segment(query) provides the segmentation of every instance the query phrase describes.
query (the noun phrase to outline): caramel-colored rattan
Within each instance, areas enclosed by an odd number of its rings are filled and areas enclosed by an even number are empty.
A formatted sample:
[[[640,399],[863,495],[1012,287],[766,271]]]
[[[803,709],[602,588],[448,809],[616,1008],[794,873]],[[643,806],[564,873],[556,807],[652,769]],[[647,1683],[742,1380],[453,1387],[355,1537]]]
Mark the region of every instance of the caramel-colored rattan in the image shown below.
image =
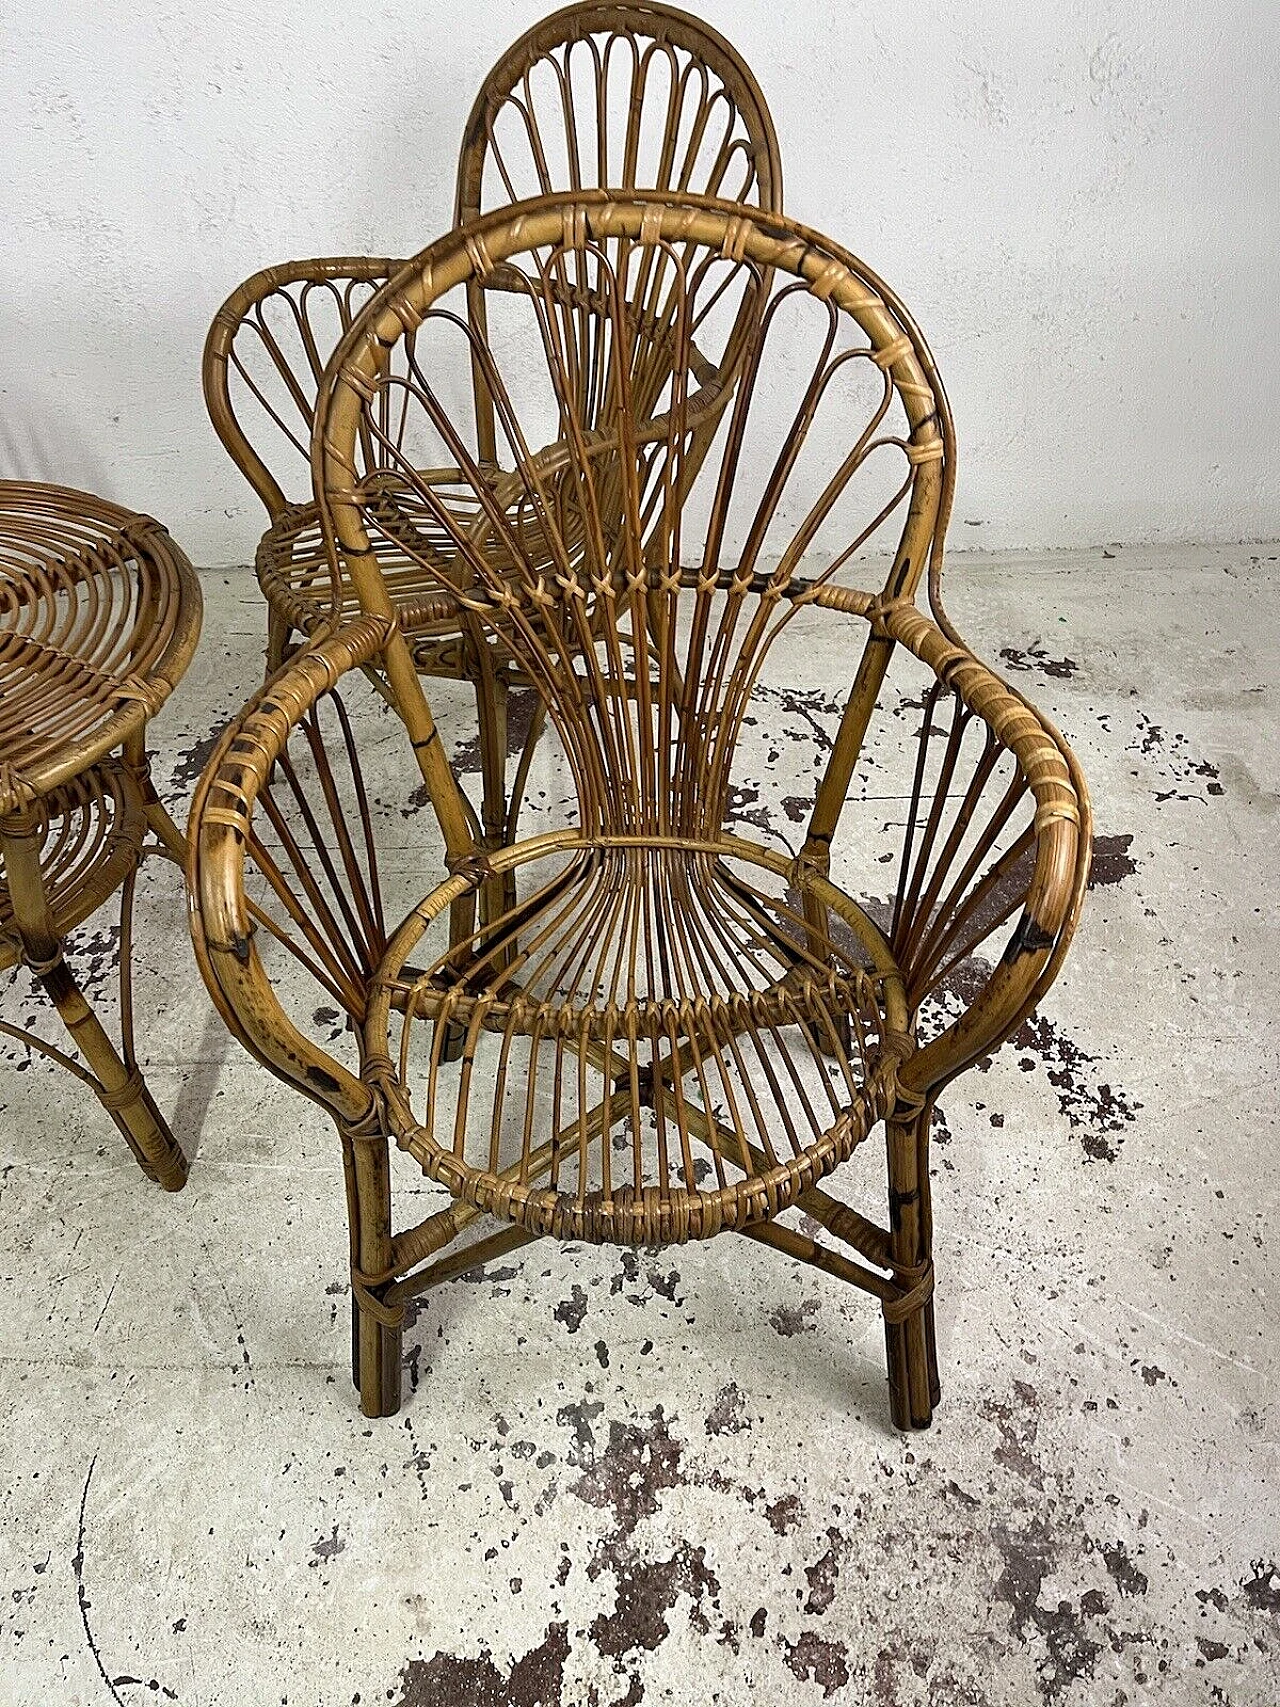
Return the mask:
[[[149,1176],[171,1190],[185,1182],[186,1162],[141,1078],[132,1037],[131,945],[134,880],[143,855],[154,848],[180,860],[185,846],[151,785],[144,744],[145,726],[180,679],[198,640],[202,600],[192,568],[158,522],[85,493],[33,483],[0,482],[0,968],[25,963],[56,1006],[87,1066],[26,1030],[0,1022],[0,1031],[67,1067],[97,1092]],[[120,971],[123,1048],[117,1051],[72,976],[62,939],[118,890],[122,893]]]
[[[458,164],[455,219],[458,224],[527,196],[594,186],[704,192],[775,210],[781,207],[781,165],[772,120],[756,80],[729,43],[701,20],[654,0],[614,5],[585,0],[541,21],[508,49],[486,78],[467,121]],[[310,442],[315,394],[325,362],[369,293],[391,275],[396,262],[347,258],[293,263],[264,270],[238,289],[214,318],[205,351],[205,392],[214,426],[272,517],[257,551],[256,572],[270,609],[268,670],[279,668],[295,634],[315,636],[360,608],[354,589],[324,555],[315,504],[297,494]],[[495,849],[514,838],[521,791],[506,788],[508,688],[523,679],[503,647],[496,650],[440,600],[438,582],[390,539],[379,547],[401,627],[414,634],[414,662],[425,675],[468,678],[476,685],[484,842]],[[492,462],[496,440],[493,405],[480,370],[472,369],[473,409],[481,459]],[[509,287],[501,272],[474,279],[465,311],[484,338],[491,299]],[[433,470],[433,483],[455,510],[476,500],[448,467]],[[701,384],[709,380],[695,347],[690,353]],[[530,749],[543,727],[539,712],[528,735]],[[440,535],[443,556],[457,559],[451,542]]]
[[[926,574],[936,594],[954,474],[951,416],[927,346],[893,293],[848,252],[792,222],[707,198],[599,193],[542,198],[473,222],[423,251],[357,318],[320,387],[315,447],[325,540],[365,612],[300,652],[232,725],[206,770],[192,814],[196,952],[228,1023],[272,1070],[329,1109],[344,1140],[351,1221],[356,1377],[371,1415],[399,1405],[398,1341],[405,1299],[442,1279],[543,1235],[647,1245],[739,1231],[873,1293],[884,1310],[894,1419],[922,1427],[937,1398],[928,1153],[930,1111],[940,1086],[1007,1037],[1054,977],[1076,922],[1088,865],[1088,802],[1075,761],[1052,727],[912,601]],[[486,847],[453,775],[384,571],[390,541],[537,689],[578,800],[571,822],[505,848]],[[799,849],[788,856],[728,825],[736,749],[774,642],[802,612],[846,646],[851,622],[864,636],[850,657],[848,698]],[[891,657],[901,649],[929,672],[891,912],[874,917],[831,878],[831,849]],[[388,917],[358,739],[338,685],[374,663],[396,707],[442,834],[448,875],[398,918]],[[819,1184],[882,1121],[888,1138],[888,1226],[844,1206]],[[499,274],[526,319],[514,384],[464,305],[478,279]],[[392,1231],[388,1142],[411,1154],[456,1200],[418,1226]],[[494,403],[498,457],[481,455],[480,429],[435,389],[462,346]],[[314,1038],[309,999],[279,974],[285,951],[349,1020],[357,1059],[346,1065]],[[417,468],[405,416],[444,446],[473,497],[472,518]],[[787,1209],[802,1208],[841,1248],[781,1223]],[[456,1252],[445,1249],[483,1214],[502,1225]],[[685,358],[696,336],[709,386]]]

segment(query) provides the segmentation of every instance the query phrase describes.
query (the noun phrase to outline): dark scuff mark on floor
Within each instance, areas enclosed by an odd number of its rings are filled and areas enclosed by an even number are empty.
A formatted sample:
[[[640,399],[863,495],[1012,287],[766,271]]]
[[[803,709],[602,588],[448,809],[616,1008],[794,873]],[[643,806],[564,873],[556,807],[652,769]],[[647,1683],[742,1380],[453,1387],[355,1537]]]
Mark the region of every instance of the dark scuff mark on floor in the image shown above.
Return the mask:
[[[1146,761],[1142,774],[1152,785],[1152,791],[1157,805],[1170,800],[1204,802],[1224,795],[1219,768],[1209,760],[1197,756],[1191,750],[1189,738],[1181,732],[1168,730],[1144,713],[1139,713],[1133,739],[1124,749]]]
[[[780,1636],[777,1642],[788,1668],[800,1681],[811,1681],[821,1688],[824,1699],[828,1699],[847,1686],[850,1679],[847,1647],[842,1643],[824,1638],[811,1631],[804,1631],[794,1643]]]
[[[984,1419],[995,1423],[1002,1440],[993,1455],[995,1461],[1040,1493],[1044,1488],[1043,1473],[1033,1451],[1039,1427],[1039,1401],[1034,1389],[1027,1382],[1014,1381],[1012,1392],[1005,1398],[990,1397],[982,1402],[979,1413]]]
[[[570,1334],[576,1333],[580,1328],[585,1317],[587,1306],[587,1294],[581,1286],[576,1283],[572,1285],[570,1298],[559,1301],[554,1311],[554,1319],[566,1326]]]
[[[1123,1542],[1117,1542],[1112,1545],[1102,1545],[1101,1553],[1108,1572],[1122,1596],[1138,1596],[1147,1594],[1149,1582],[1148,1576],[1134,1565]]]
[[[614,1572],[617,1586],[613,1611],[597,1615],[588,1631],[599,1654],[615,1660],[637,1650],[654,1651],[671,1634],[667,1616],[682,1595],[690,1599],[690,1621],[700,1634],[709,1634],[711,1626],[702,1604],[708,1599],[714,1611],[719,1609],[720,1581],[706,1563],[706,1548],[683,1542],[668,1559],[643,1561],[626,1549],[614,1553],[600,1566]]]
[[[549,1624],[544,1641],[515,1662],[505,1679],[487,1649],[474,1659],[438,1652],[429,1660],[412,1660],[400,1674],[401,1697],[395,1707],[562,1707],[564,1672],[569,1653],[568,1623]]]
[[[827,1548],[813,1564],[804,1567],[804,1574],[809,1586],[809,1592],[804,1604],[804,1611],[810,1615],[822,1615],[828,1610],[834,1600],[842,1562],[849,1550],[849,1541],[837,1527],[831,1526],[826,1530]]]
[[[215,713],[211,731],[177,750],[175,760],[169,768],[168,779],[163,791],[164,802],[170,807],[188,800],[228,725],[238,713],[238,709]]]
[[[341,1535],[335,1523],[328,1535],[319,1537],[312,1547],[313,1558],[307,1562],[313,1568],[345,1551],[347,1543],[345,1537]]]
[[[1088,889],[1113,886],[1136,874],[1138,865],[1129,852],[1134,839],[1132,834],[1117,835],[1095,835],[1092,846],[1092,861],[1088,882]]]
[[[818,1312],[821,1303],[815,1299],[807,1299],[796,1305],[779,1305],[770,1313],[769,1322],[776,1332],[783,1337],[791,1337],[800,1333],[814,1331],[816,1324],[807,1319]]]
[[[642,1518],[653,1516],[659,1508],[659,1494],[682,1483],[683,1445],[674,1437],[661,1405],[651,1411],[648,1425],[610,1421],[607,1447],[594,1460],[570,1492],[587,1504],[610,1511],[614,1520],[613,1543],[631,1537]]]
[[[1072,1683],[1091,1676],[1105,1644],[1085,1632],[1085,1620],[1091,1608],[1095,1613],[1105,1610],[1105,1599],[1090,1599],[1088,1608],[1061,1599],[1053,1608],[1039,1605],[1044,1580],[1058,1568],[1060,1538],[1043,1515],[1036,1514],[1022,1530],[998,1523],[991,1532],[1004,1566],[994,1585],[996,1597],[1010,1608],[1012,1635],[1023,1641],[1032,1629],[1045,1641],[1046,1659],[1037,1669],[1042,1700],[1053,1703]]]
[[[538,696],[533,689],[513,691],[508,697],[506,754],[508,758],[518,758],[522,753],[530,731]],[[481,738],[476,734],[455,745],[453,752],[453,764],[455,771],[464,774],[478,773],[481,769]]]
[[[1280,1568],[1275,1561],[1257,1560],[1252,1566],[1254,1573],[1253,1577],[1241,1583],[1241,1589],[1244,1600],[1251,1609],[1280,1617]]]
[[[92,1602],[85,1586],[85,1541],[88,1498],[97,1462],[96,1453],[89,1465],[80,1500],[78,1516],[76,1550],[71,1562],[79,1612],[87,1644],[98,1672],[117,1707],[128,1707],[119,1693],[119,1687],[142,1685],[154,1696],[160,1696],[170,1701],[177,1701],[176,1692],[159,1683],[158,1679],[124,1674],[113,1677],[108,1674],[89,1617]]]
[[[1051,658],[1041,643],[1037,642],[1025,649],[1006,647],[1000,648],[999,657],[1011,670],[1024,671],[1038,670],[1045,676],[1056,679],[1070,679],[1079,673],[1080,666],[1077,661],[1069,657],[1058,659]]]
[[[1099,1058],[1088,1053],[1044,1015],[1035,1015],[1024,1022],[1012,1039],[1012,1048],[1022,1052],[1024,1071],[1040,1063],[1058,1094],[1060,1111],[1081,1137],[1081,1145],[1088,1160],[1116,1162],[1125,1131],[1135,1120],[1143,1105],[1098,1076]]]
[[[708,1435],[736,1434],[751,1428],[751,1422],[745,1415],[745,1396],[735,1383],[730,1382],[720,1389],[714,1405],[705,1420],[705,1429]]]

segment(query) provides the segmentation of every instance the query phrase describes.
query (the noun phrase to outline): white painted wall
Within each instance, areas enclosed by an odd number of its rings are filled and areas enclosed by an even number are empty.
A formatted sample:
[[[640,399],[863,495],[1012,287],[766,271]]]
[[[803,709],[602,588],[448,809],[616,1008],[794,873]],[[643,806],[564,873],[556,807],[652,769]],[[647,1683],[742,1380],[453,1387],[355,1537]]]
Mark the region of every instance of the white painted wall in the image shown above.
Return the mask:
[[[1280,8],[1271,0],[1070,0],[1033,4],[1005,0],[704,0],[702,11],[753,63],[775,115],[786,165],[788,210],[847,244],[896,285],[926,330],[951,393],[960,439],[961,488],[952,546],[1048,547],[1137,540],[1227,541],[1280,535],[1280,221],[1280,130],[1276,110]],[[457,137],[475,89],[492,59],[552,2],[548,0],[150,0],[0,0],[0,111],[5,139],[0,185],[0,472],[81,483],[159,514],[199,563],[247,562],[261,514],[206,425],[197,367],[207,321],[231,286],[270,259],[336,252],[412,252],[448,224]]]

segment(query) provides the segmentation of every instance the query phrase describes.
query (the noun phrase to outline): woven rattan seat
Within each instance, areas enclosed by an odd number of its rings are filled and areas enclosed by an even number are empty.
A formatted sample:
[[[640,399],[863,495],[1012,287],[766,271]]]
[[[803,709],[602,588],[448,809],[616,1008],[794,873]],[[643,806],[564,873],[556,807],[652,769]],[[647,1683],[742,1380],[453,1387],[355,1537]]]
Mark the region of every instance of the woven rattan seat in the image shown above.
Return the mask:
[[[150,1177],[175,1190],[186,1180],[187,1163],[141,1079],[132,1035],[131,932],[134,880],[144,854],[155,849],[181,861],[185,844],[152,788],[144,743],[147,720],[164,704],[195,650],[201,615],[200,589],[188,562],[159,523],[84,492],[30,483],[0,481],[0,968],[24,962],[51,998],[88,1066],[29,1032],[1,1022],[0,1030],[67,1067],[96,1091]],[[123,1049],[118,1053],[78,987],[64,955],[62,938],[120,889],[122,895],[120,964]]]
[[[638,1245],[703,1236],[779,1212],[847,1156],[892,1104],[905,1011],[902,981],[883,936],[858,905],[812,871],[791,874],[777,855],[736,836],[696,849],[565,839],[554,849],[538,843],[531,860],[516,852],[529,898],[504,927],[475,933],[415,970],[433,921],[460,898],[455,880],[434,891],[398,932],[374,975],[363,1042],[404,1144],[431,1175],[469,1204],[543,1234]],[[541,1071],[549,1088],[539,1122],[551,1133],[546,1185],[536,1184],[520,1121],[505,1119],[518,1088]],[[596,1144],[593,1114],[611,1101],[632,1123],[630,1153],[621,1161]],[[846,928],[844,946],[805,929],[805,899],[833,910]],[[616,915],[596,952],[582,952],[589,922],[608,910]],[[393,1063],[389,1023],[393,1010],[404,1026]],[[701,937],[716,943],[711,967],[692,944]],[[731,1127],[710,1118],[716,1104],[735,1111]],[[680,932],[662,928],[679,895]],[[705,1171],[715,1186],[696,1189]]]
[[[946,618],[939,582],[955,465],[948,403],[924,340],[888,286],[839,246],[784,219],[704,197],[596,195],[546,197],[474,223],[425,249],[355,320],[322,385],[315,443],[320,526],[361,609],[291,659],[233,723],[208,765],[193,808],[194,939],[205,975],[234,1031],[274,1072],[332,1113],[343,1143],[352,1237],[354,1373],[369,1415],[399,1406],[399,1335],[411,1296],[543,1235],[641,1245],[740,1233],[874,1294],[884,1313],[893,1418],[923,1427],[938,1399],[928,1153],[932,1101],[942,1086],[1009,1036],[1056,976],[1078,916],[1088,866],[1089,808],[1079,769],[1060,735],[973,655]],[[544,833],[495,848],[464,801],[385,575],[402,552],[535,687],[551,728],[543,755],[565,799]],[[789,760],[815,791],[795,801],[796,846],[783,853],[731,812],[746,729],[769,723],[765,675],[788,633],[848,664],[849,690],[834,733]],[[344,684],[372,670],[399,715],[418,799],[434,807],[437,834],[386,883],[385,824],[404,825],[383,769],[371,784]],[[519,274],[527,337],[508,375],[463,311],[477,274]],[[476,433],[432,383],[451,367],[459,340],[493,397],[509,484],[499,493]],[[894,655],[916,672],[903,780],[889,792],[867,738]],[[842,1204],[822,1183],[881,1122],[888,1162],[888,1225]],[[406,451],[414,435],[382,431],[389,399],[446,447],[480,508],[466,524]],[[391,1145],[450,1190],[453,1202],[413,1226],[392,1227]],[[730,376],[711,434],[683,357],[695,333],[714,373]],[[348,1019],[347,1056],[315,1035],[315,988]],[[645,391],[655,322],[670,346],[658,395]],[[897,871],[890,903],[860,905],[883,870]],[[579,412],[583,371],[605,375],[592,406]],[[876,865],[832,881],[837,832],[844,860]],[[877,777],[853,811],[855,768]],[[498,1229],[461,1239],[485,1215]]]

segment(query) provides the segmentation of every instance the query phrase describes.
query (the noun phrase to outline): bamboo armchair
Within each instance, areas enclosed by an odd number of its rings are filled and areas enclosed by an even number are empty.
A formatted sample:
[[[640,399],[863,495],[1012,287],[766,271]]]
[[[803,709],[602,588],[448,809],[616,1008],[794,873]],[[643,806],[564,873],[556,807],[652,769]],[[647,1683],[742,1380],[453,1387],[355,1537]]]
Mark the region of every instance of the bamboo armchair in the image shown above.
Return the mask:
[[[593,186],[703,192],[781,210],[781,166],[772,119],[754,77],[728,42],[702,21],[656,0],[584,1],[550,15],[513,44],[486,77],[466,124],[457,170],[455,225],[526,197]],[[360,308],[400,263],[385,259],[340,258],[289,263],[261,271],[233,293],[214,319],[204,353],[204,385],[210,416],[227,449],[266,507],[271,523],[257,550],[256,573],[269,605],[268,673],[280,666],[295,636],[328,633],[335,613],[350,615],[360,607],[345,575],[331,582],[316,504],[296,489],[305,468],[317,390],[325,364]],[[544,723],[536,707],[510,795],[506,785],[509,686],[523,681],[515,661],[464,612],[442,601],[438,581],[388,539],[382,546],[384,572],[402,629],[414,635],[413,660],[423,675],[471,679],[477,699],[483,845],[496,849],[513,839],[531,755]],[[498,471],[498,434],[482,371],[470,369],[477,444],[486,473]],[[500,271],[470,287],[465,311],[482,336],[488,334],[487,298],[508,288]],[[456,469],[431,470],[432,482],[452,506],[474,509],[474,496]],[[454,554],[447,528],[434,535],[437,557]],[[241,421],[257,418],[252,440]]]
[[[938,592],[955,457],[948,405],[925,343],[894,294],[849,253],[792,222],[710,199],[596,194],[542,199],[470,224],[427,249],[357,317],[321,387],[314,452],[323,527],[363,611],[295,655],[221,738],[192,807],[189,868],[195,949],[230,1028],[273,1072],[331,1113],[341,1138],[350,1214],[354,1376],[368,1415],[396,1411],[404,1306],[427,1287],[542,1236],[647,1245],[739,1232],[872,1293],[883,1307],[894,1423],[925,1427],[938,1397],[928,1153],[931,1106],[941,1086],[1007,1038],[1057,975],[1081,906],[1090,846],[1087,793],[1070,750],[1042,717],[974,657],[949,624]],[[449,765],[380,556],[389,537],[516,658],[544,702],[578,809],[564,825],[497,851],[482,845]],[[836,656],[863,630],[844,711],[799,848],[789,855],[726,826],[735,755],[769,653],[794,621],[828,624]],[[929,672],[889,912],[880,916],[832,878],[832,846],[892,657],[901,651]],[[371,665],[383,673],[439,824],[447,875],[391,902],[360,730],[339,689]],[[488,345],[454,301],[504,267],[547,380],[544,396],[517,403]],[[494,493],[474,433],[432,389],[454,340],[481,366],[517,486]],[[447,501],[382,424],[387,395],[440,438],[476,498],[473,521]],[[888,1156],[888,1225],[844,1205],[819,1185],[883,1122]],[[448,1188],[454,1202],[413,1227],[392,1226],[391,1145]],[[707,404],[682,357],[694,334],[716,355],[739,334],[751,327],[731,404]],[[633,395],[653,348],[632,307],[643,275],[671,350],[659,413],[637,417]],[[314,1035],[315,989],[348,1016],[344,1061]],[[506,872],[517,874],[519,897],[500,917],[480,917],[479,892]],[[601,376],[590,427],[578,415],[580,363]],[[687,463],[710,407],[717,427],[709,453]],[[821,1223],[823,1240],[781,1222],[793,1208]],[[913,603],[926,575],[933,617]],[[461,1242],[483,1216],[499,1229]],[[882,830],[882,807],[853,814]]]
[[[58,1012],[83,1060],[6,1021],[0,1032],[56,1062],[95,1091],[148,1176],[170,1191],[182,1188],[188,1164],[142,1077],[134,1043],[131,961],[134,888],[143,856],[156,851],[182,863],[186,845],[153,789],[145,747],[146,725],[180,680],[198,641],[202,608],[199,586],[187,560],[158,522],[85,493],[44,485],[5,481],[0,490],[0,971],[24,963]],[[64,938],[117,891],[121,891],[119,965],[122,1047],[118,1051],[86,998],[65,955]]]

